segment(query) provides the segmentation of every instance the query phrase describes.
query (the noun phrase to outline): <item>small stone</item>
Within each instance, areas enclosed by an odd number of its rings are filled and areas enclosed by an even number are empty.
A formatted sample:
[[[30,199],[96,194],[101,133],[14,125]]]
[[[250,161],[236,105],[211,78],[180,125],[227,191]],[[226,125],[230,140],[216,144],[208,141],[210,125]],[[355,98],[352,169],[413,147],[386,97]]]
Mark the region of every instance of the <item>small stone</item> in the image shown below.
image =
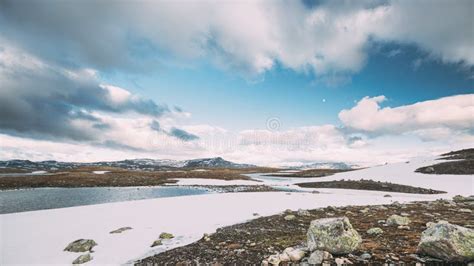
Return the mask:
[[[259,214],[257,213],[253,213],[253,216],[259,216]],[[268,263],[268,262],[267,261],[267,263]]]
[[[387,194],[385,195],[383,196],[385,197],[393,197],[391,195]]]
[[[435,169],[434,168],[430,166],[431,167],[426,167],[425,169],[425,173],[434,173],[435,171]]]
[[[363,209],[362,209],[358,212],[363,213],[368,213],[369,212],[369,208],[365,208]]]
[[[408,213],[404,212],[403,212],[399,215],[406,217],[410,216],[409,215]]]
[[[383,233],[383,230],[381,228],[377,227],[372,227],[374,228],[369,228],[371,229],[367,230],[367,234],[372,235],[379,235]]]
[[[79,239],[69,244],[64,250],[64,251],[75,252],[84,252],[91,251],[93,247],[97,245],[97,244],[94,240],[90,239]]]
[[[111,231],[110,234],[114,234],[121,233],[125,231],[130,230],[133,228],[131,227],[121,227],[121,228]]]
[[[472,213],[472,210],[464,208],[462,208],[458,210],[459,212],[468,213]]]
[[[281,261],[280,260],[279,255],[271,255],[270,257],[269,255],[268,262],[269,263],[273,265],[279,265]]]
[[[204,233],[203,236],[203,240],[207,242],[211,240],[210,236],[208,235],[210,234]]]
[[[283,218],[287,221],[290,221],[295,219],[297,217],[295,215],[291,214],[287,215]]]
[[[315,251],[311,253],[310,257],[308,259],[308,263],[310,264],[314,264],[318,265],[322,263],[324,259],[324,252],[326,251],[316,250]]]
[[[398,229],[405,230],[410,230],[410,227],[406,225],[401,225],[397,227]]]
[[[290,257],[289,256],[286,252],[282,252],[284,253],[279,254],[279,260],[282,262],[287,262],[291,261]]]
[[[358,257],[362,260],[368,260],[372,258],[372,255],[368,253],[364,253]]]
[[[291,261],[296,262],[300,261],[305,255],[307,253],[304,250],[300,249],[294,249],[289,252],[286,252],[290,258]]]
[[[310,212],[307,210],[302,209],[298,209],[297,214],[300,216],[310,216]]]
[[[160,239],[170,239],[174,238],[174,235],[170,233],[164,232],[162,232],[159,236]]]
[[[398,215],[391,215],[387,220],[387,225],[391,226],[394,225],[398,226],[401,225],[407,225],[411,222],[409,218],[400,216]]]
[[[91,253],[88,253],[81,255],[75,259],[72,263],[73,264],[82,264],[92,260],[94,258],[89,254]]]

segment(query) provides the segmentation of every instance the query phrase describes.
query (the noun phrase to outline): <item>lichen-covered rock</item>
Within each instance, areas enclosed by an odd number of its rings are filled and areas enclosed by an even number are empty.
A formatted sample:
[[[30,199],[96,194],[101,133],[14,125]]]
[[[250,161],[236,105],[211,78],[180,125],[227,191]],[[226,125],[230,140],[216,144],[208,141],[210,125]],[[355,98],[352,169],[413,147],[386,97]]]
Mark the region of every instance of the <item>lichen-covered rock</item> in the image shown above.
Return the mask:
[[[397,226],[403,225],[407,225],[411,222],[409,218],[397,215],[393,215],[389,217],[386,222],[388,224],[386,225],[392,226],[396,225]]]
[[[170,233],[164,232],[162,232],[159,236],[160,239],[170,239],[174,238],[174,235]]]
[[[422,234],[420,242],[418,246],[418,253],[427,255],[451,262],[466,262],[474,260],[474,230],[451,224],[445,221],[439,221],[438,223],[430,225]]]
[[[456,202],[469,202],[474,201],[474,195],[473,195],[466,197],[459,195],[457,195],[453,197],[453,201]]]
[[[371,229],[367,230],[367,234],[372,235],[379,235],[383,233],[383,230],[381,228],[377,227],[372,227],[374,228],[369,228]]]
[[[162,245],[162,243],[161,239],[158,239],[154,241],[150,247],[153,247]]]
[[[296,216],[292,214],[288,214],[290,215],[287,215],[283,218],[288,221],[293,220],[297,217]]]
[[[84,252],[91,251],[93,247],[97,245],[97,244],[94,240],[90,239],[79,239],[69,244],[64,250],[64,251],[75,252]]]
[[[114,234],[121,233],[125,231],[133,229],[130,227],[122,227],[120,228],[119,228],[110,232],[110,234]]]
[[[310,251],[319,250],[327,251],[332,254],[346,254],[350,253],[356,249],[362,241],[360,236],[350,223],[348,217],[339,217],[337,218],[328,218],[313,220],[311,223],[307,233],[307,243]]]
[[[72,263],[73,264],[82,264],[92,260],[94,258],[89,254],[91,253],[89,253],[81,255],[75,259]]]

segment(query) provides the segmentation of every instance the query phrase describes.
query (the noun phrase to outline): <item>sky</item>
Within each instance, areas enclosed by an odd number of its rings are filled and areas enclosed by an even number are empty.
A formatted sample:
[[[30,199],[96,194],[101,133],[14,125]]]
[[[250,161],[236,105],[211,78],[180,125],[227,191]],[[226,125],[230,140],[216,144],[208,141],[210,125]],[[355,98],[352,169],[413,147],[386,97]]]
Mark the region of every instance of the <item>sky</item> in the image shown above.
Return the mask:
[[[313,162],[344,162],[361,165],[371,165],[408,160],[412,157],[434,155],[474,145],[474,2],[469,0],[361,1],[189,1],[56,1],[0,0],[0,159],[81,161],[116,160],[131,158],[188,159],[220,156],[231,161],[275,166],[296,165]]]

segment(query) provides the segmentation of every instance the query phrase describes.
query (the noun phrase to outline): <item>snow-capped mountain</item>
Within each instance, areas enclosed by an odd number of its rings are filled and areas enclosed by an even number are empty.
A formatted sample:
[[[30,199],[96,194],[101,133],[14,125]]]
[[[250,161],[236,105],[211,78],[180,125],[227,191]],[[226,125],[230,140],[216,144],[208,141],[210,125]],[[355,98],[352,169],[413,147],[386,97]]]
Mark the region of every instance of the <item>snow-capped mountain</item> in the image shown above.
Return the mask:
[[[119,161],[85,163],[45,161],[34,162],[27,160],[18,160],[0,161],[0,168],[14,168],[28,170],[48,170],[69,169],[82,166],[106,166],[134,170],[156,170],[182,168],[244,168],[255,167],[255,165],[245,164],[240,164],[228,161],[220,157],[216,157],[214,158],[206,158],[180,161],[176,160],[162,159],[130,159]]]
[[[357,165],[353,165],[342,162],[314,162],[316,163],[311,163],[303,164],[296,166],[291,166],[287,168],[294,169],[302,170],[319,169],[329,169],[348,170],[353,169],[358,167]]]

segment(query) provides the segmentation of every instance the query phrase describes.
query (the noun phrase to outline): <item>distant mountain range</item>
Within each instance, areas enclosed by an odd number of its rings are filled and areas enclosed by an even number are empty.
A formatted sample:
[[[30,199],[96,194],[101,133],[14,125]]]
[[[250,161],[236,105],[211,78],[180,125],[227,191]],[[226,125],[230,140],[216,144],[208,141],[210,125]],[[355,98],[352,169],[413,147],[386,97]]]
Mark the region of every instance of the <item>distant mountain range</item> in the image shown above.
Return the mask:
[[[16,160],[0,161],[0,168],[12,168],[28,170],[54,170],[69,169],[84,166],[104,166],[115,167],[132,170],[161,170],[181,168],[247,168],[256,167],[255,165],[247,164],[240,164],[228,161],[220,157],[213,158],[206,158],[180,161],[164,159],[163,160],[157,159],[131,159],[119,161],[86,163],[68,162],[60,162],[51,160],[49,161],[40,161],[36,162],[28,160]]]
[[[342,162],[317,162],[313,163],[309,163],[298,166],[291,166],[286,168],[297,170],[301,170],[320,169],[329,169],[348,170],[353,169],[359,167],[356,165],[352,165]]]

